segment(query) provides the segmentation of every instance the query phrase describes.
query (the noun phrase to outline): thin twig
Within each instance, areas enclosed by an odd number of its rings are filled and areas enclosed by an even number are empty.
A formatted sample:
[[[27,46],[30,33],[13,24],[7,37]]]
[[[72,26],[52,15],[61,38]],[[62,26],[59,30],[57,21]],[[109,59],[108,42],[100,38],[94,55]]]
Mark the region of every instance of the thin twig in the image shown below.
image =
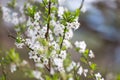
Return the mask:
[[[85,0],[82,0],[79,10],[80,9],[83,7],[84,1]]]
[[[10,37],[16,40],[16,37],[12,36],[14,35],[8,34],[8,37]]]
[[[31,51],[35,51],[31,48],[26,44],[25,44],[24,40],[23,42],[27,48],[31,50]],[[10,37],[16,40],[16,37],[12,36],[14,35],[9,34],[8,37]]]
[[[90,64],[89,63],[88,59],[84,56],[83,55],[84,58],[87,62],[88,67],[91,69],[92,69]],[[93,78],[95,80],[96,80],[96,79],[94,75],[94,70],[91,75],[91,72],[90,74]]]
[[[48,67],[49,65],[49,70],[51,73],[51,58],[49,58],[49,62]]]

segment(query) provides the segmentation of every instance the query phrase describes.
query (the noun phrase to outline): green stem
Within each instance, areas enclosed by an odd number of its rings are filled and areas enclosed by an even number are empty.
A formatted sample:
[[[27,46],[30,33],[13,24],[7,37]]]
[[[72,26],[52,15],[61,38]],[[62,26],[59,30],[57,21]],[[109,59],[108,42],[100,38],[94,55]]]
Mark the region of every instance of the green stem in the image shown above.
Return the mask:
[[[3,63],[1,63],[2,73],[4,77],[5,80],[7,80],[7,75],[5,69],[5,65],[4,67]]]
[[[91,65],[90,67],[89,61],[84,55],[83,58],[88,62],[86,63],[91,70],[92,70]],[[96,79],[94,75],[94,71],[91,73],[90,74],[93,78],[93,80],[97,80]]]
[[[65,38],[66,30],[67,28],[65,26],[63,37],[62,41],[60,45],[60,49],[59,54],[61,53],[61,50],[63,46],[63,42]]]

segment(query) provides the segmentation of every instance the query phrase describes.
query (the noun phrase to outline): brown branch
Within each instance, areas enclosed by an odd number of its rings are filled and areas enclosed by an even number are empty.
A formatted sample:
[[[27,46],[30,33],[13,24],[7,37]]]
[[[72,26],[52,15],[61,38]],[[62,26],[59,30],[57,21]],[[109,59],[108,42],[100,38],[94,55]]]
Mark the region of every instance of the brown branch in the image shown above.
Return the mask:
[[[48,40],[49,33],[50,25],[50,20],[51,8],[51,0],[49,0],[48,5],[48,20],[47,27],[47,31],[45,35],[46,40]],[[51,69],[51,59],[49,57],[48,67],[46,64],[45,66],[50,73]],[[49,46],[48,49],[49,51]]]
[[[49,0],[48,7],[48,20],[47,27],[47,31],[45,35],[46,40],[48,40],[48,37],[50,25],[50,20],[51,8],[51,0]]]
[[[9,34],[8,37],[10,37],[16,40],[16,37],[12,36],[14,35]]]

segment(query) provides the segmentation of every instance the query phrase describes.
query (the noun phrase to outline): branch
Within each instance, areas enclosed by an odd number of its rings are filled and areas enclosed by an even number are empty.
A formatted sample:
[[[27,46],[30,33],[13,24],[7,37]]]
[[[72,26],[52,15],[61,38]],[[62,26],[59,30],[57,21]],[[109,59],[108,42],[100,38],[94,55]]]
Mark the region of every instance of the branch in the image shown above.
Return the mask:
[[[50,62],[50,58],[49,60],[49,65],[47,66],[48,65],[44,65],[48,72],[50,72],[51,65]],[[25,44],[25,41],[24,43],[25,45],[29,50],[34,51],[34,50],[29,47],[29,46]],[[16,38],[10,34],[7,36],[10,37],[16,40]],[[6,78],[6,73],[5,74],[4,69],[2,69],[3,71],[2,70],[4,77],[5,75],[5,78]],[[42,63],[44,62],[42,61],[44,60],[40,59]],[[4,79],[6,80],[7,80],[7,79]]]
[[[64,33],[62,41],[60,45],[60,51],[62,48],[64,39],[65,39],[66,28],[65,26]]]
[[[26,44],[24,43],[26,42],[23,42],[28,49],[32,51],[35,51],[31,48]],[[12,36],[14,35],[9,34],[8,37],[10,37],[16,40],[16,37]]]
[[[61,53],[61,50],[63,46],[63,42],[65,38],[66,29],[67,29],[65,26],[63,37],[62,41],[60,45],[60,49],[59,54]]]
[[[85,0],[82,0],[79,10],[80,9],[83,7],[84,1]]]
[[[51,0],[49,0],[48,7],[48,20],[47,27],[47,31],[45,35],[46,40],[48,40],[48,37],[50,25],[50,20],[51,8]]]
[[[49,33],[50,25],[50,20],[51,8],[51,0],[49,0],[48,7],[48,20],[47,27],[47,31],[45,35],[46,40],[48,40]],[[48,66],[45,65],[46,68],[50,73],[51,69],[51,59],[49,58]],[[48,49],[49,51],[49,46]]]

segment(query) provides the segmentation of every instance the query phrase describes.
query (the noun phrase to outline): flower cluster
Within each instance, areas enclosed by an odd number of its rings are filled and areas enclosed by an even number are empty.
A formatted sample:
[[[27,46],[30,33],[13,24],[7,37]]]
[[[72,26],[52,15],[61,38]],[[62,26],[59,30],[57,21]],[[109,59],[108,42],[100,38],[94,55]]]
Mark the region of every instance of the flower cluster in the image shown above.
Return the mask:
[[[103,79],[100,73],[97,73],[95,74],[96,80],[104,80],[104,77]]]
[[[25,14],[24,16],[23,12],[20,11],[24,11],[22,10],[21,10],[23,8],[19,8],[21,9],[19,11],[21,12],[21,15],[18,14],[18,13],[11,9],[6,7],[2,7],[3,14],[3,18],[5,22],[10,23],[14,24],[12,25],[17,25],[26,21]]]
[[[96,66],[97,65],[89,61],[89,57],[90,59],[95,57],[93,52],[91,51],[93,50],[88,50],[85,42],[83,41],[76,41],[74,44],[70,41],[73,36],[73,31],[74,31],[79,28],[80,24],[78,21],[80,11],[79,9],[75,10],[77,11],[71,12],[66,8],[58,3],[57,2],[56,0],[42,0],[40,3],[43,8],[43,9],[38,10],[35,5],[28,5],[26,8],[26,12],[27,18],[24,30],[23,29],[24,33],[20,32],[20,30],[16,30],[17,36],[15,44],[18,48],[23,48],[23,46],[26,46],[30,51],[28,52],[29,58],[30,59],[31,59],[35,62],[35,66],[40,68],[40,70],[34,70],[33,69],[32,74],[36,79],[43,80],[49,80],[53,79],[56,80],[54,77],[55,75],[57,78],[57,80],[60,80],[58,79],[67,80],[77,80],[81,79],[81,76],[84,75],[84,77],[90,76],[97,80],[104,80],[99,74],[95,74],[94,71]],[[16,25],[21,23],[17,13],[12,13],[12,17],[8,15],[12,12],[5,8],[3,8],[3,17],[7,22],[14,21],[11,23],[14,23]],[[74,48],[82,55],[81,59],[83,63],[88,64],[86,65],[90,68],[84,68],[80,62],[76,62],[71,60],[70,55],[68,52],[68,51],[70,48]],[[11,65],[11,72],[12,72],[16,71],[16,67],[15,65]],[[46,73],[45,69],[46,70],[49,72],[49,76],[48,73],[44,76],[45,75],[41,75]],[[58,71],[60,76],[57,76],[58,75],[57,73]],[[23,19],[22,19],[23,21],[25,20]],[[91,72],[92,69],[92,74]]]

